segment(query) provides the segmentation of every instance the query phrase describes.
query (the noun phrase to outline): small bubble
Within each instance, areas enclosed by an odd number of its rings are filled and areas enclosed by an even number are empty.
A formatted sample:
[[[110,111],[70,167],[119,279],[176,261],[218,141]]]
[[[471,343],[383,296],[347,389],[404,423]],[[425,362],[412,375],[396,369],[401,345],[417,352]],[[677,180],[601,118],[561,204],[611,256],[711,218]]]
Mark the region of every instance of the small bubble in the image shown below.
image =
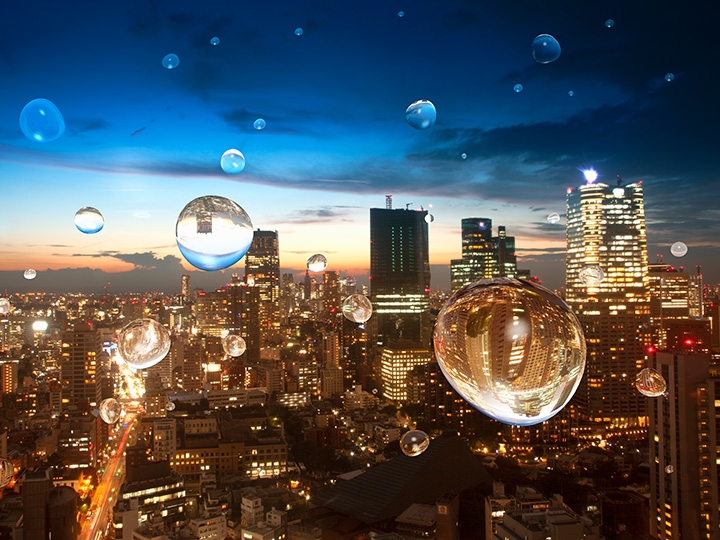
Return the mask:
[[[672,73],[667,73],[664,78],[666,82],[672,82],[675,78],[674,74]]]
[[[574,96],[574,91],[572,90],[571,89],[568,93],[569,96],[572,97]]]
[[[240,336],[231,334],[224,337],[222,341],[223,351],[224,349],[225,353],[232,357],[238,357],[242,355],[246,350],[246,343],[244,339]]]
[[[426,223],[430,224],[431,223],[433,222],[435,218],[434,217],[432,214],[427,214],[424,219]]]
[[[559,223],[560,219],[560,217],[558,213],[551,213],[547,218],[547,222],[551,224],[555,224]]]
[[[372,304],[368,298],[360,294],[354,294],[349,296],[343,301],[342,310],[344,316],[349,320],[358,323],[363,323],[370,319],[372,315]]]
[[[682,242],[675,242],[670,249],[672,255],[676,257],[682,257],[686,255],[688,251],[688,248],[686,244]]]
[[[167,411],[171,411],[175,410],[176,406],[175,402],[171,401],[168,401],[166,405],[166,409]]]
[[[637,390],[643,395],[647,397],[657,397],[662,396],[667,389],[667,383],[661,374],[657,371],[651,368],[645,368],[637,374],[634,384]]]
[[[37,275],[37,271],[31,268],[26,270],[25,270],[23,275],[25,279],[30,280],[34,279]]]
[[[303,34],[303,30],[301,27],[297,27],[294,32],[296,36],[301,36]]]
[[[116,399],[112,398],[109,398],[102,401],[99,408],[100,412],[100,418],[108,424],[115,424],[119,419],[122,412],[122,407]]]
[[[461,155],[461,157],[463,160],[467,159],[468,155],[467,154],[463,152]]]
[[[610,28],[614,27],[615,23],[613,19],[607,19],[604,24],[605,24],[605,27]]]
[[[668,474],[672,474],[674,471],[674,469],[673,465],[667,465],[665,468],[665,472]]]
[[[266,126],[266,122],[263,118],[259,118],[254,121],[253,126],[256,130],[263,130]]]
[[[587,265],[580,269],[579,276],[580,280],[585,286],[590,287],[596,287],[600,285],[604,279],[604,273],[601,267],[596,265]]]
[[[211,45],[216,46],[220,43],[220,38],[216,36],[214,37],[212,37],[210,41]]]
[[[246,163],[244,156],[239,150],[234,149],[229,149],[222,155],[220,164],[223,171],[229,174],[238,174],[244,170]]]
[[[165,56],[162,60],[162,65],[167,69],[173,69],[179,66],[179,58],[175,53],[170,53]]]
[[[74,218],[74,224],[79,231],[86,234],[94,234],[100,231],[104,226],[104,219],[101,213],[96,209],[92,207],[84,207],[77,211]]]
[[[400,447],[402,452],[409,457],[415,457],[420,455],[429,447],[430,439],[426,432],[419,430],[412,430],[403,434],[400,440]]]
[[[123,328],[118,338],[117,349],[120,356],[127,365],[134,369],[145,369],[153,366],[160,362],[168,353],[171,343],[170,335],[165,327],[153,319],[138,319],[131,322]]]
[[[413,103],[407,107],[405,116],[408,124],[413,128],[421,130],[430,128],[435,124],[437,116],[437,112],[433,103],[427,100],[420,100]]]
[[[64,133],[66,128],[64,119],[58,108],[50,101],[46,99],[39,98],[31,101],[25,105],[20,114],[19,121],[20,128],[23,134],[31,141],[44,143],[53,142],[59,139]]]
[[[322,272],[327,268],[328,262],[325,256],[321,254],[315,254],[308,259],[306,264],[307,268],[310,272]]]
[[[524,88],[522,84],[518,83],[513,86],[513,90],[515,93],[519,93],[523,91]]]
[[[401,18],[404,17],[405,13],[404,11],[399,11],[397,15]]]
[[[532,55],[536,62],[543,64],[548,64],[558,59],[561,54],[561,48],[559,42],[552,36],[548,34],[542,34],[534,38],[531,47]]]

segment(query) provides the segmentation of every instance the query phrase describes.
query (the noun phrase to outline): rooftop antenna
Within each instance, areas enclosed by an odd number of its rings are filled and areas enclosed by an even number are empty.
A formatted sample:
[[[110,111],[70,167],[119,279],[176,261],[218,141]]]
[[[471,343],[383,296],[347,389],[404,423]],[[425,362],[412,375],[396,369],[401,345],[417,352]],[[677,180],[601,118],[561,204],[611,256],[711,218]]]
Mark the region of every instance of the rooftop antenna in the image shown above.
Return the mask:
[[[409,206],[410,206],[414,203],[406,203],[406,210],[409,210]]]
[[[388,210],[392,209],[392,195],[387,195],[385,196],[386,200],[386,209],[388,209]]]
[[[622,180],[619,174],[617,176],[617,186],[621,186],[622,184]]]

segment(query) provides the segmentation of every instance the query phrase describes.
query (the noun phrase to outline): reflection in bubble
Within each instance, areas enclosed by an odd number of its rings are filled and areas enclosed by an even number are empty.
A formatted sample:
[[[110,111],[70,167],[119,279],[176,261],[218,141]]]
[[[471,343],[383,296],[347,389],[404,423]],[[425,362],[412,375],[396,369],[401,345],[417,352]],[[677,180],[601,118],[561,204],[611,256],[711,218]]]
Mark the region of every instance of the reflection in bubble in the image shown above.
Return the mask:
[[[223,171],[229,174],[236,174],[241,172],[244,170],[246,163],[244,156],[238,149],[229,149],[223,153],[220,163]]]
[[[450,383],[471,404],[492,418],[509,424],[530,425],[542,422],[558,413],[572,397],[580,383],[585,366],[585,340],[578,320],[565,302],[544,287],[532,282],[509,278],[493,278],[479,281],[461,288],[447,301],[438,316],[434,336],[435,349],[440,367]]]
[[[328,262],[325,256],[321,254],[315,254],[308,258],[306,265],[307,265],[307,269],[311,272],[321,272],[325,270],[327,266]]]
[[[408,124],[415,129],[427,129],[431,127],[435,124],[437,116],[437,112],[433,103],[427,100],[420,100],[413,103],[407,107],[405,116]]]
[[[112,398],[109,398],[102,401],[99,408],[102,420],[108,424],[115,424],[119,419],[122,412],[122,407],[116,399]]]
[[[30,280],[34,279],[37,275],[37,271],[31,268],[24,271],[23,275],[25,279]]]
[[[61,113],[54,103],[46,99],[39,98],[31,101],[25,105],[20,114],[19,121],[20,128],[25,137],[34,142],[48,143],[58,140],[64,133],[66,128],[64,119]]]
[[[429,446],[430,440],[429,436],[424,432],[420,430],[412,430],[403,434],[400,440],[400,447],[402,452],[407,456],[414,457],[421,455]]]
[[[548,64],[558,59],[561,53],[561,48],[559,42],[552,36],[548,34],[541,34],[534,39],[531,46],[532,55],[536,62],[543,64]]]
[[[79,231],[86,234],[94,234],[102,230],[104,223],[104,219],[101,213],[96,208],[90,207],[84,207],[76,212],[74,219],[74,224]]]
[[[179,66],[179,58],[175,53],[170,53],[165,56],[162,60],[162,65],[167,69],[173,69]]]
[[[637,374],[634,384],[637,390],[643,395],[647,397],[658,397],[663,395],[667,389],[667,383],[661,374],[657,371],[651,368],[645,368]]]
[[[358,323],[363,323],[370,319],[372,315],[372,304],[368,298],[360,294],[354,294],[349,296],[343,301],[342,310],[344,316],[349,320]]]
[[[523,91],[523,85],[519,83],[518,83],[513,86],[513,90],[515,93],[519,93]]]
[[[672,255],[676,257],[682,257],[686,255],[688,251],[688,248],[686,244],[682,242],[675,242],[670,249]]]
[[[8,460],[4,458],[0,458],[0,488],[7,486],[12,480],[14,476],[14,467],[12,463]]]
[[[125,326],[119,335],[117,347],[119,355],[128,366],[134,369],[144,369],[154,366],[166,356],[170,348],[171,342],[170,335],[165,327],[153,319],[137,319]]]
[[[254,121],[253,126],[256,130],[263,130],[266,126],[266,122],[263,118],[259,118]]]
[[[604,279],[604,273],[601,267],[596,265],[588,265],[581,268],[579,275],[579,279],[585,286],[590,287],[596,287],[601,284]]]
[[[222,343],[223,349],[226,354],[232,357],[238,357],[242,355],[246,350],[246,342],[241,336],[237,335],[228,335],[223,338]]]

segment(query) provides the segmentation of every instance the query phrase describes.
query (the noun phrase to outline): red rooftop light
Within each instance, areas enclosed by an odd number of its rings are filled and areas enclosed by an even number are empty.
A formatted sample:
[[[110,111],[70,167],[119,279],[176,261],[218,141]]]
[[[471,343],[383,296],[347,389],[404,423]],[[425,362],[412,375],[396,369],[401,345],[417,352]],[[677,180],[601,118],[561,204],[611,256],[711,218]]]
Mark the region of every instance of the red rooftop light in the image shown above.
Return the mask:
[[[647,353],[654,353],[656,350],[657,349],[653,346],[651,345],[647,347],[646,350]]]
[[[687,339],[683,342],[687,345],[690,346],[694,344],[696,342],[692,339]]]

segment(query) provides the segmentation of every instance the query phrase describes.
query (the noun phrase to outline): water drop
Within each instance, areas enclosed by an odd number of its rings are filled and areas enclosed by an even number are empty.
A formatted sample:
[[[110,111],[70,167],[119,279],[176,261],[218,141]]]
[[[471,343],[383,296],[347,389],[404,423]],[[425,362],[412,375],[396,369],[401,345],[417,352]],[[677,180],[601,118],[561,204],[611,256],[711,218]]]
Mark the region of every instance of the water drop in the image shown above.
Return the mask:
[[[212,37],[210,41],[211,45],[216,46],[220,43],[220,38],[216,36],[214,37]]]
[[[468,155],[466,153],[462,153],[461,156],[461,157],[463,160],[467,159]]]
[[[254,121],[253,126],[256,130],[263,130],[266,126],[266,122],[263,118],[259,118]]]
[[[306,264],[307,268],[310,272],[322,272],[327,268],[328,262],[325,256],[321,254],[314,254],[308,259]]]
[[[686,244],[682,242],[675,242],[670,249],[671,254],[676,257],[681,257],[685,256],[688,252],[688,248]]]
[[[229,149],[223,153],[220,163],[223,171],[229,174],[238,174],[244,170],[246,163],[244,156],[239,150],[233,149]]]
[[[434,216],[431,214],[427,214],[424,219],[426,223],[430,224],[431,223],[434,221]]]
[[[37,275],[37,271],[31,268],[26,270],[25,270],[23,275],[25,279],[30,280],[34,279]]]
[[[672,73],[667,73],[664,78],[666,82],[672,82],[675,78],[674,74]]]
[[[303,30],[301,27],[297,27],[294,32],[296,36],[301,36],[303,34]]]
[[[108,424],[115,424],[119,419],[122,412],[122,407],[116,399],[112,398],[109,398],[102,401],[99,408],[100,412],[100,418]]]
[[[13,479],[14,475],[14,465],[8,460],[4,458],[0,458],[0,488],[5,487]]]
[[[579,275],[579,279],[585,286],[590,287],[596,287],[600,285],[604,279],[604,273],[601,267],[596,265],[588,265],[581,268]]]
[[[437,116],[437,112],[433,103],[427,100],[419,100],[407,107],[405,116],[407,121],[410,126],[416,129],[427,129],[431,127],[435,124]]]
[[[170,53],[165,56],[162,60],[162,65],[166,68],[171,70],[179,66],[179,58],[175,53]]]
[[[11,306],[10,302],[8,298],[0,298],[0,314],[4,314],[9,312],[11,307]]]
[[[170,335],[165,327],[153,319],[138,319],[131,322],[122,329],[118,338],[117,349],[120,356],[128,366],[134,369],[145,369],[153,366],[160,362],[167,354],[171,345]]]
[[[246,350],[246,343],[244,339],[240,336],[231,334],[224,337],[222,341],[223,351],[228,355],[232,357],[238,357],[242,355]]]
[[[605,24],[605,27],[610,28],[614,27],[615,23],[613,19],[607,19],[604,24]]]
[[[36,142],[49,143],[57,140],[65,133],[65,121],[59,109],[50,100],[39,98],[31,101],[25,105],[20,114],[19,121],[20,128],[23,134],[31,141]]]
[[[523,91],[524,88],[522,84],[518,83],[513,86],[513,90],[515,93],[519,93]]]
[[[586,346],[580,323],[565,302],[550,291],[533,282],[510,278],[495,278],[477,281],[460,289],[446,302],[438,316],[434,336],[435,349],[439,364],[446,378],[460,395],[486,415],[505,423],[519,425],[533,425],[544,421],[558,413],[572,397],[580,383],[585,367]]]
[[[561,53],[561,48],[559,42],[552,36],[548,34],[542,34],[534,38],[531,47],[532,55],[536,62],[543,64],[548,64],[558,59]]]
[[[547,222],[551,224],[555,224],[559,223],[560,219],[560,217],[558,213],[551,213],[547,218]]]
[[[344,316],[349,320],[358,323],[363,323],[370,319],[372,312],[372,304],[368,298],[360,294],[354,294],[349,296],[343,301],[342,310]]]
[[[80,232],[87,234],[93,234],[99,232],[104,227],[104,219],[101,213],[96,209],[92,207],[84,207],[76,212],[74,219],[74,224]]]
[[[637,390],[643,395],[649,397],[658,397],[663,395],[667,389],[667,383],[661,374],[657,371],[651,368],[645,368],[637,374],[634,384]]]
[[[195,199],[186,205],[178,217],[176,225],[176,240],[181,253],[190,264],[202,270],[209,271],[220,270],[231,266],[236,263],[245,255],[253,240],[253,227],[250,218],[243,208],[230,199],[217,196],[204,196]]]
[[[430,437],[424,432],[420,430],[412,430],[403,434],[400,440],[400,447],[402,452],[407,456],[414,457],[421,455],[429,446],[430,442]]]

